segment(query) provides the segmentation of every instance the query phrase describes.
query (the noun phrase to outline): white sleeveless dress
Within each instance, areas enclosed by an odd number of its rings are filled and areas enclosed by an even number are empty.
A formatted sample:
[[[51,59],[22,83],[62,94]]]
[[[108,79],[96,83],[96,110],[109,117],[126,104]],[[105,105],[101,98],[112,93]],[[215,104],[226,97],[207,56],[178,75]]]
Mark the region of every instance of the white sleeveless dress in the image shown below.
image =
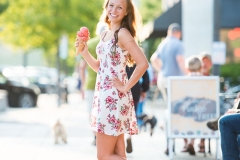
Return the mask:
[[[118,46],[116,46],[116,54],[114,55],[111,54],[110,49],[114,43],[114,39],[109,40],[105,42],[101,39],[96,49],[98,58],[100,61],[100,65],[98,70],[94,96],[92,109],[90,126],[92,130],[96,132],[103,133],[107,135],[116,136],[121,134],[126,133],[133,135],[138,133],[138,128],[135,113],[133,100],[131,90],[125,93],[119,92],[116,88],[111,86],[109,80],[113,75],[118,77],[120,81],[126,84],[128,80],[127,75],[125,71],[127,56],[128,52],[123,50]]]

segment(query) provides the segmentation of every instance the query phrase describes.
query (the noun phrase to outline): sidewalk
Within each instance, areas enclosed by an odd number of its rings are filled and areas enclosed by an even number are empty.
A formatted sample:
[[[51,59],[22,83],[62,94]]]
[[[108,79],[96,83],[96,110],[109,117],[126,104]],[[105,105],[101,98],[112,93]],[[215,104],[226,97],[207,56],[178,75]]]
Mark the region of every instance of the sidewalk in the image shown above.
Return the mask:
[[[91,145],[93,138],[93,133],[88,127],[88,117],[86,103],[82,100],[78,94],[73,94],[69,96],[69,104],[60,105],[62,106],[57,108],[56,101],[56,97],[52,95],[44,95],[39,98],[38,108],[22,109],[7,109],[6,112],[0,112],[0,159],[3,160],[96,160],[96,147]],[[158,126],[151,138],[148,129],[147,132],[142,131],[139,135],[133,137],[133,153],[127,154],[128,160],[168,160],[169,158],[163,153],[166,146],[165,134]],[[197,153],[197,156],[190,156],[186,153],[182,153],[180,152],[183,146],[183,139],[176,139],[176,155],[174,156],[174,160],[189,160],[193,159],[198,160],[204,159],[205,160],[210,160],[215,159],[215,140],[211,140],[212,156],[208,155],[205,159],[202,154]],[[68,136],[68,144],[61,143],[57,145],[54,144],[52,133],[52,126],[58,117],[63,122],[66,128]],[[147,113],[154,113],[160,123],[162,119],[164,109],[155,105],[157,104],[148,103],[144,106]],[[198,149],[197,145],[200,140],[196,140],[196,150]]]

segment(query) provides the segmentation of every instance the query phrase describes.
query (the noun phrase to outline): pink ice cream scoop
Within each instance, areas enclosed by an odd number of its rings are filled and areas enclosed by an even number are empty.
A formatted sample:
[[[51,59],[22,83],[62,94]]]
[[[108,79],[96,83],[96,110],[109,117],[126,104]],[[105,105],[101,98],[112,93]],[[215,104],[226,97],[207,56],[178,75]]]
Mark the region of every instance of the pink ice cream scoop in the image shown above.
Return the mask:
[[[83,41],[87,41],[88,40],[90,35],[89,31],[87,27],[82,27],[81,26],[80,31],[77,32],[78,35]]]
[[[84,47],[84,43],[82,42],[87,42],[89,40],[90,34],[90,33],[87,27],[81,27],[79,31],[77,33],[80,38],[79,40],[79,44],[77,48],[76,49],[76,56],[82,51]]]

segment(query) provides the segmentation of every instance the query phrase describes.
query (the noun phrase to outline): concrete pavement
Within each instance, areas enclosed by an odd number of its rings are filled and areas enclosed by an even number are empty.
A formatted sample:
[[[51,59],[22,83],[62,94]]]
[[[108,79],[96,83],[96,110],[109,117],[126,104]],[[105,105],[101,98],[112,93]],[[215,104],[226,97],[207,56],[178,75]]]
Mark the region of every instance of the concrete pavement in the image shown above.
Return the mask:
[[[38,102],[38,107],[34,108],[23,109],[13,108],[15,109],[9,108],[4,112],[0,112],[0,160],[96,160],[96,147],[91,145],[93,138],[93,133],[88,127],[88,115],[85,101],[81,99],[79,94],[71,94],[69,97],[69,104],[64,104],[59,107],[57,105],[56,96],[52,95],[41,95]],[[131,154],[127,154],[128,160],[168,160],[169,158],[163,153],[166,147],[166,143],[164,131],[157,127],[152,137],[150,137],[149,130],[146,132],[142,131],[139,135],[133,137],[133,151]],[[176,153],[174,156],[174,160],[189,160],[193,159],[198,160],[202,159],[207,160],[215,159],[215,140],[212,140],[211,146],[213,155],[208,155],[204,159],[203,154],[196,153],[198,154],[195,156],[190,156],[186,153],[180,153],[183,146],[183,139],[176,139]],[[61,143],[55,146],[52,133],[52,126],[57,119],[60,119],[66,128],[68,137],[68,144]],[[148,102],[145,106],[145,113],[153,114],[158,118],[159,126],[163,118],[164,109],[161,105],[161,102]],[[197,145],[200,140],[196,140],[195,149],[198,150]]]

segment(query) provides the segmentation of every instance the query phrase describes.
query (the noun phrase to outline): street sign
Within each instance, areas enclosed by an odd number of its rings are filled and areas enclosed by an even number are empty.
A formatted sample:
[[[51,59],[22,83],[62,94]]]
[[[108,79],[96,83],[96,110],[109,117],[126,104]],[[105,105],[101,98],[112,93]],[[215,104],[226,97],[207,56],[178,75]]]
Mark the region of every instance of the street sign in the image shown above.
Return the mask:
[[[226,60],[226,44],[223,42],[213,42],[212,47],[212,63],[214,64],[221,65],[225,64]]]

